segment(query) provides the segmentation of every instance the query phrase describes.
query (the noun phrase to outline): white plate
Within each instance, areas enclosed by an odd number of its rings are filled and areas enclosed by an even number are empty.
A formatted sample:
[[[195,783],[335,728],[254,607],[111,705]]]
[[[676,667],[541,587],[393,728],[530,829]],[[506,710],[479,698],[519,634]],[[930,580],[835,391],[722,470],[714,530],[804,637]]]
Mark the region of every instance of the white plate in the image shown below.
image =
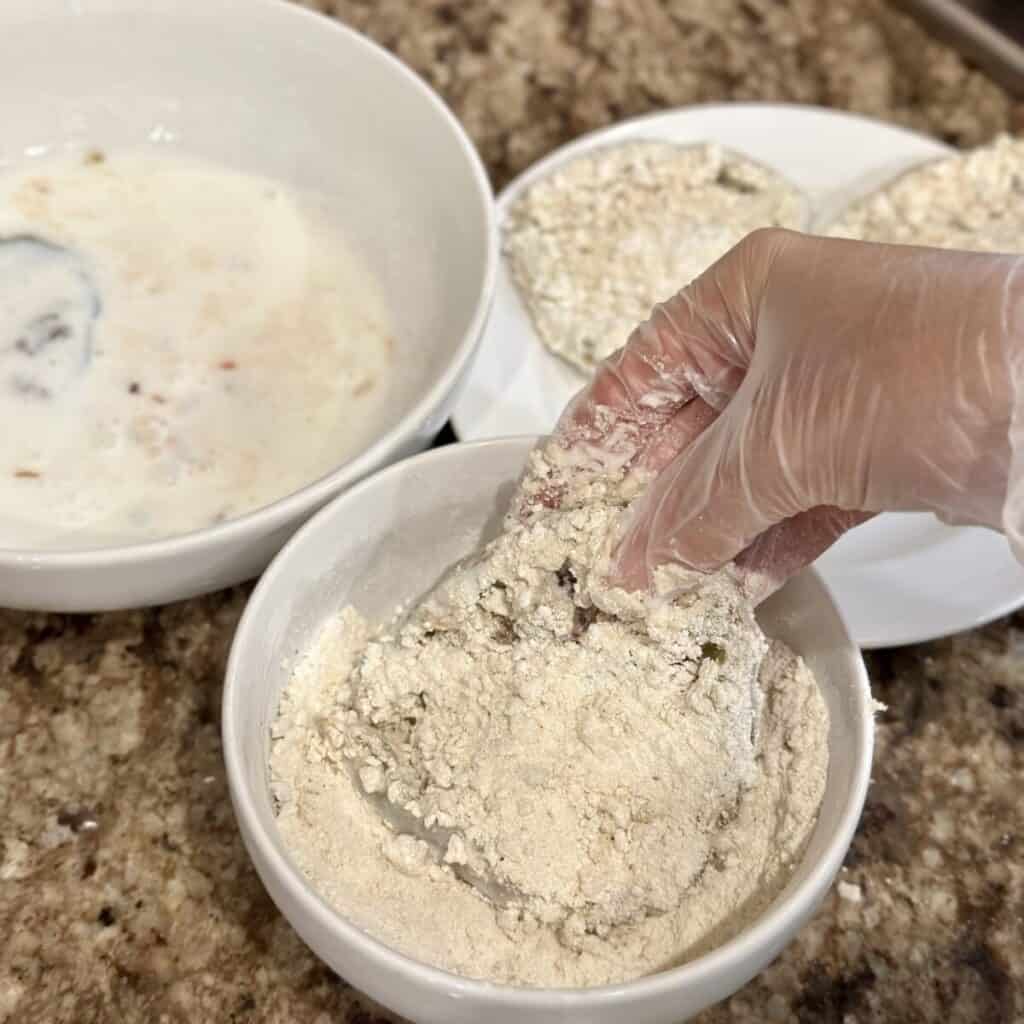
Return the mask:
[[[929,516],[886,514],[848,534],[818,561],[818,567],[835,596],[857,642],[863,647],[890,646],[926,640],[982,624],[1024,603],[1024,573],[1001,536],[983,530],[945,527]],[[497,199],[499,222],[518,193],[559,165],[597,146],[634,139],[653,139],[684,143],[716,141],[778,170],[810,197],[813,227],[827,223],[845,204],[917,164],[952,152],[948,147],[929,138],[867,118],[817,108],[767,104],[703,105],[641,117],[586,136],[554,152],[511,183]],[[480,351],[452,418],[455,431],[461,440],[549,432],[569,398],[586,383],[584,375],[548,352],[538,340],[505,266],[501,266],[492,314]]]

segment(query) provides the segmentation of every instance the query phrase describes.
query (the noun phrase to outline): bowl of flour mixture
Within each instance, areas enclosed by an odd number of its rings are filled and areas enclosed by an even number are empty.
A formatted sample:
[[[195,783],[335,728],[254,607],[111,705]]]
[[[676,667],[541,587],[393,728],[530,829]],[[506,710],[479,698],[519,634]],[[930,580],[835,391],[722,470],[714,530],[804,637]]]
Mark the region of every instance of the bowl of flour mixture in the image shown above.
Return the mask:
[[[163,603],[256,576],[299,524],[338,492],[374,470],[426,447],[444,423],[476,346],[491,299],[497,250],[490,189],[481,162],[466,134],[437,96],[399,61],[361,35],[299,7],[268,0],[190,0],[157,6],[138,0],[69,5],[61,0],[13,0],[0,11],[0,57],[5,77],[0,105],[0,355],[0,458],[0,604],[30,609],[88,611]]]
[[[442,448],[393,467],[339,497],[294,537],[263,577],[236,633],[224,693],[224,747],[232,796],[245,843],[271,896],[305,941],[348,981],[413,1021],[621,1020],[678,1021],[736,990],[774,957],[823,898],[849,845],[864,799],[870,766],[873,710],[863,665],[824,587],[811,571],[794,579],[754,613],[727,572],[679,595],[667,571],[659,585],[676,596],[631,595],[609,586],[602,571],[625,510],[643,483],[622,470],[567,459],[558,449],[512,439]],[[559,493],[557,508],[531,497]]]

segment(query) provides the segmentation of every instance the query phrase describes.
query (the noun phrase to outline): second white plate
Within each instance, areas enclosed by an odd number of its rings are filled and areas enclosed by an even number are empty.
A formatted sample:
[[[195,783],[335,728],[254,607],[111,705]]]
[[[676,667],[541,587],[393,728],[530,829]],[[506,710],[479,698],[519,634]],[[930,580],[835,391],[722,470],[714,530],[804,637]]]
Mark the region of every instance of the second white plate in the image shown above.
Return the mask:
[[[848,534],[818,561],[818,567],[835,596],[857,642],[863,647],[880,647],[921,641],[982,624],[1024,603],[1024,569],[1016,562],[1003,538],[989,531],[945,527],[929,516],[886,514]],[[949,148],[927,137],[863,117],[818,108],[768,104],[702,105],[640,117],[583,137],[549,155],[510,184],[497,199],[499,224],[509,205],[521,191],[559,165],[599,146],[637,139],[662,140],[685,144],[715,141],[779,171],[810,198],[813,226],[823,225],[850,200],[872,190],[912,166],[950,153]],[[505,266],[501,265],[490,321],[475,362],[451,419],[460,440],[550,432],[567,401],[587,382],[584,375],[548,352],[538,340]]]

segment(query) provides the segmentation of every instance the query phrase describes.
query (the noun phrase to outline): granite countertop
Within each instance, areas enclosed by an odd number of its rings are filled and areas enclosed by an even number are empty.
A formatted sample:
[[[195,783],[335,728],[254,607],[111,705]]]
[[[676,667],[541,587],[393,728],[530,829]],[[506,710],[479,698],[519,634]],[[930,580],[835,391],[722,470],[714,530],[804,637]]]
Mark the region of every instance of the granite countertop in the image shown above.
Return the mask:
[[[309,953],[269,902],[242,848],[227,797],[219,736],[219,700],[224,659],[247,589],[238,589],[162,609],[93,616],[61,616],[0,612],[0,1020],[35,1022],[390,1022],[396,1020],[347,986]],[[876,768],[865,814],[837,888],[777,963],[727,1003],[702,1015],[700,1022],[1005,1022],[1024,1019],[1024,767],[1024,614],[948,640],[869,656],[877,697],[890,706],[879,722]],[[481,148],[497,186],[551,148],[583,131],[644,110],[699,101],[773,99],[828,104],[877,115],[967,146],[1024,122],[1003,93],[878,0],[448,0],[342,0],[320,5],[394,49],[444,93]]]

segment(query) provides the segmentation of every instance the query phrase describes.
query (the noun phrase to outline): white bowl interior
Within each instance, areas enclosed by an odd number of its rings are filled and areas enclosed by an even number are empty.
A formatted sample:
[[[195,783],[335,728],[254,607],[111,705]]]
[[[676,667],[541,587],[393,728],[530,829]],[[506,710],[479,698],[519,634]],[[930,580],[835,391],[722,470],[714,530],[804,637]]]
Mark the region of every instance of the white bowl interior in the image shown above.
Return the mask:
[[[735,990],[774,957],[823,896],[847,849],[863,803],[871,759],[872,709],[862,661],[819,578],[809,571],[796,578],[761,608],[760,617],[767,632],[788,642],[805,657],[817,677],[831,714],[829,775],[821,813],[804,860],[783,894],[753,929],[698,961],[640,982],[579,992],[512,989],[465,981],[394,954],[333,913],[313,894],[290,861],[276,829],[268,781],[269,727],[292,665],[327,618],[351,602],[372,619],[389,617],[398,603],[422,594],[452,564],[495,532],[533,439],[518,438],[442,448],[393,467],[336,499],[299,533],[270,568],[253,596],[235,639],[224,696],[225,753],[236,811],[248,849],[272,897],[314,951],[352,982],[392,1008],[419,1021],[517,1021],[528,1010],[532,1020],[614,1020],[628,1006],[631,1021],[677,1021]]]
[[[265,175],[322,197],[333,220],[380,283],[396,323],[394,398],[381,413],[376,435],[396,427],[451,363],[472,321],[486,282],[490,244],[487,189],[449,113],[405,69],[364,38],[323,18],[276,0],[5,0],[0,18],[0,56],[4,85],[0,93],[0,167],[83,147],[146,147],[206,158],[235,169]]]
[[[125,547],[66,552],[0,551],[0,604],[31,609],[93,611],[172,601],[248,579],[261,570],[299,522],[340,490],[389,461],[423,449],[445,422],[479,339],[491,297],[497,256],[490,189],[479,158],[453,116],[422,82],[381,48],[338,23],[281,0],[5,0],[0,7],[0,125],[0,169],[70,150],[136,148],[177,151],[312,191],[380,285],[396,326],[393,388],[362,450],[340,460],[337,470],[253,514],[196,533]]]

